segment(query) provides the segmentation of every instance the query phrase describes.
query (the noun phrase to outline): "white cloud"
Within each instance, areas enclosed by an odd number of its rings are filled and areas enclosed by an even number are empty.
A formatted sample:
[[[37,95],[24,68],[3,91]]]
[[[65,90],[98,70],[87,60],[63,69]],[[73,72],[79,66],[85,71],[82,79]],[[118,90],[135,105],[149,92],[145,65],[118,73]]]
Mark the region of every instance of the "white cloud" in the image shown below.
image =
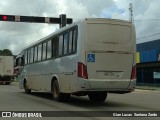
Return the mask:
[[[129,14],[128,10],[129,4],[131,1],[133,4],[133,10],[135,18],[135,19],[154,18],[160,18],[159,11],[158,12],[159,8],[160,1],[158,0],[150,1],[152,0],[97,0],[43,0],[0,0],[0,14],[8,14],[19,15],[34,16],[57,17],[59,17],[59,14],[67,14],[67,17],[74,18],[74,20],[77,19],[82,19],[88,17],[108,17],[128,20],[129,18]],[[12,50],[14,54],[18,54],[24,47],[42,38],[55,31],[58,27],[58,25],[46,24],[39,24],[31,23],[33,24],[25,23],[20,23],[0,22],[0,49],[8,48]],[[137,33],[147,30],[151,29],[155,29],[160,23],[159,22],[155,22],[151,21],[153,22],[135,22],[136,28]],[[140,42],[143,41],[147,41],[145,38],[144,40],[140,40]],[[152,40],[154,38],[152,37],[148,39]],[[142,37],[145,36],[143,33]],[[158,32],[158,28],[156,32]],[[158,39],[159,37],[155,38]]]
[[[1,0],[0,3],[1,7],[0,8],[0,14],[22,15],[27,16],[44,16],[55,17],[59,17],[59,14],[67,14],[67,17],[75,18],[77,19],[81,19],[87,17],[98,17],[97,11],[101,12],[101,8],[96,7],[101,4],[102,8],[105,6],[100,2],[104,2],[106,0],[101,0],[96,4],[94,4],[98,2],[94,0],[93,1],[87,0],[86,1],[82,0],[83,1],[77,0],[69,0],[71,1],[65,0],[33,0],[18,0],[20,1],[14,0]],[[3,37],[0,37],[0,49],[8,48],[12,50],[14,54],[18,54],[24,47],[46,36],[57,29],[58,25],[44,24],[38,24],[20,23],[0,22],[0,28],[4,28],[0,30],[0,34],[3,34]],[[93,9],[92,10],[92,11],[89,10]]]
[[[117,19],[121,19],[128,20],[129,16],[128,15],[128,10],[125,8],[118,6],[115,4],[111,6],[111,7],[103,9],[102,14],[101,12],[101,17],[112,18]]]
[[[147,9],[142,12],[140,12],[136,17],[135,15],[135,20],[141,20],[139,21],[135,21],[137,36],[137,43],[145,42],[155,40],[160,39],[160,35],[155,35],[153,34],[160,33],[160,27],[158,29],[158,26],[160,26],[160,23],[158,20],[151,20],[154,19],[159,19],[160,17],[159,10],[158,12],[160,2],[159,0],[155,0],[155,2],[150,2],[146,4],[145,3],[145,8],[147,5]]]

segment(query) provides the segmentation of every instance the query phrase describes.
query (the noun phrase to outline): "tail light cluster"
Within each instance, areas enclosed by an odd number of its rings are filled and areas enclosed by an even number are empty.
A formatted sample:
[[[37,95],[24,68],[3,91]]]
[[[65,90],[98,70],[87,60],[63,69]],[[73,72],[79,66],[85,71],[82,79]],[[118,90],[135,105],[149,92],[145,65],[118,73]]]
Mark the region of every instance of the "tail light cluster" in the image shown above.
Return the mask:
[[[88,79],[88,75],[87,70],[86,64],[85,66],[83,63],[78,62],[78,77],[85,78],[83,79]]]
[[[132,69],[131,78],[132,79],[136,79],[136,67],[135,65]]]

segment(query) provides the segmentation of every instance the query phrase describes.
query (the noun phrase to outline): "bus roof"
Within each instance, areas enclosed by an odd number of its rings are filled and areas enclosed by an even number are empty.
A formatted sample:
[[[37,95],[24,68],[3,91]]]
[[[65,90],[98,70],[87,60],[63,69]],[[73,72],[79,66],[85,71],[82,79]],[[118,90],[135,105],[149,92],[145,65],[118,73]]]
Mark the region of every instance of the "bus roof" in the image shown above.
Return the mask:
[[[130,24],[130,22],[125,20],[114,19],[106,18],[84,18],[86,19],[81,19],[73,23],[62,28],[57,30],[45,37],[41,39],[40,39],[33,43],[25,47],[22,51],[24,51],[24,50],[33,46],[36,44],[40,43],[47,39],[48,39],[57,34],[58,34],[64,30],[65,30],[72,27],[80,22],[96,22],[100,21],[103,22],[101,21],[105,22],[109,21],[108,22],[114,21],[115,22],[127,23]]]

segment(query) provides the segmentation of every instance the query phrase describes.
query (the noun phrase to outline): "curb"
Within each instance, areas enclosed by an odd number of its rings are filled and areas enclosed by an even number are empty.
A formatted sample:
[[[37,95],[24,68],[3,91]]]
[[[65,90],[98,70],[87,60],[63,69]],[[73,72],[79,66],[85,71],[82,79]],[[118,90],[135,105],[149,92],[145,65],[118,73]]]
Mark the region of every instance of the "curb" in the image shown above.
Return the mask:
[[[156,87],[146,86],[136,86],[136,89],[147,90],[153,90],[160,91],[160,87]]]

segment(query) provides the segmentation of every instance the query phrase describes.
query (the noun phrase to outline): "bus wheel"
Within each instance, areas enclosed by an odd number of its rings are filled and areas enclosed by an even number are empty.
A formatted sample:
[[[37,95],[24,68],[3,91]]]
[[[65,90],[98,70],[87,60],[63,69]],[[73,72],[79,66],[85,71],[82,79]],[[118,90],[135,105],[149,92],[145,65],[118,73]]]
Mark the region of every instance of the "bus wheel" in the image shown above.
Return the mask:
[[[59,85],[57,80],[55,80],[52,85],[52,90],[53,100],[63,102],[61,101],[65,102],[63,101],[68,101],[70,97],[70,94],[64,93],[60,93]]]
[[[30,94],[31,93],[31,89],[28,89],[27,82],[25,79],[24,83],[24,87],[25,93]]]
[[[88,94],[89,99],[93,102],[104,102],[106,100],[107,96],[107,92],[94,92],[96,93],[92,93]]]

